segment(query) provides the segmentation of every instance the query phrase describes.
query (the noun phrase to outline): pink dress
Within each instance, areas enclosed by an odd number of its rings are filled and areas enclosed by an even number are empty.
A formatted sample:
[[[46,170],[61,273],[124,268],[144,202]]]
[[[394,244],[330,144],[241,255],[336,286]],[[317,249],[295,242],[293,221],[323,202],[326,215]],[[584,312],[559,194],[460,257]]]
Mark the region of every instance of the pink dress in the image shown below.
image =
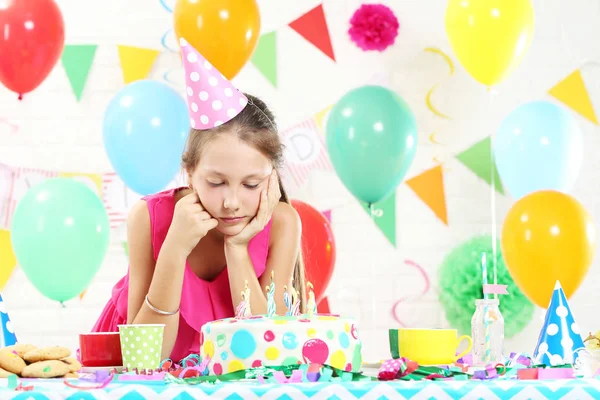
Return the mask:
[[[199,354],[200,336],[201,327],[207,322],[234,316],[234,309],[232,304],[227,267],[213,281],[206,281],[197,277],[186,262],[182,293],[181,297],[179,327],[177,339],[171,354],[171,359],[176,363],[190,354]],[[173,218],[175,199],[174,195],[177,189],[172,189],[142,198],[147,202],[151,224],[152,243],[154,258],[156,260]],[[92,330],[94,332],[118,332],[118,325],[127,323],[128,284],[129,272],[113,288],[111,297]],[[265,228],[252,239],[249,244],[249,253],[258,278],[265,272],[271,225],[271,220]]]

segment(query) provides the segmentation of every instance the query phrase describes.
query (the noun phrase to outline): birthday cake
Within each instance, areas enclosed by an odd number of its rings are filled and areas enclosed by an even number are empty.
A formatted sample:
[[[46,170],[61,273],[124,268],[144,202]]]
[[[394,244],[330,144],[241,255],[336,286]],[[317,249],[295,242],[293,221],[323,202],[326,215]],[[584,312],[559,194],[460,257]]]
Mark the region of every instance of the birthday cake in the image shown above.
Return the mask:
[[[318,314],[312,285],[308,283],[309,291],[306,314],[300,314],[300,302],[298,294],[291,285],[291,295],[284,285],[284,300],[288,310],[285,315],[275,315],[274,286],[273,280],[267,288],[267,296],[268,314],[253,316],[250,310],[250,292],[247,286],[241,294],[243,299],[236,308],[236,317],[222,319],[207,323],[202,327],[200,335],[200,350],[202,359],[210,359],[208,366],[210,373],[216,375],[264,366],[275,366],[294,365],[299,363],[328,365],[343,371],[354,372],[360,371],[362,363],[361,345],[355,320],[330,314]]]
[[[257,315],[246,318],[227,318],[205,324],[201,331],[201,358],[210,357],[208,368],[211,374],[219,375],[240,370],[263,366],[277,366],[302,363],[312,363],[328,365],[341,370],[355,372],[360,371],[362,363],[361,344],[354,319],[327,314],[316,314],[309,318],[305,315],[295,316],[290,315],[278,316]]]

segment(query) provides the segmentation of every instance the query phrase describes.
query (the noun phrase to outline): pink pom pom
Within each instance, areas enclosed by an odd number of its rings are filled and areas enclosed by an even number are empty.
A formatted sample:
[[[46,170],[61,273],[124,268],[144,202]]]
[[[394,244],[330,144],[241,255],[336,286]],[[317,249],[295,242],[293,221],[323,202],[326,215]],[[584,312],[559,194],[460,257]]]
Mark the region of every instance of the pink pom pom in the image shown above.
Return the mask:
[[[352,41],[360,48],[365,51],[373,50],[382,51],[394,43],[395,39],[398,34],[399,26],[398,20],[393,12],[389,7],[379,4],[363,4],[360,8],[356,10],[350,21],[351,26],[348,32]]]

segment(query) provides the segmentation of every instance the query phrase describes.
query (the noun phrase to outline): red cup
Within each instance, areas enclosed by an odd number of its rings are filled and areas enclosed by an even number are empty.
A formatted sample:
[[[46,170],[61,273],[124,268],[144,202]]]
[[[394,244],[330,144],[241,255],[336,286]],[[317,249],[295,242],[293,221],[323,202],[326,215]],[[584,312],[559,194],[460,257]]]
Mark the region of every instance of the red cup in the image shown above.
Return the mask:
[[[120,332],[93,332],[79,335],[80,353],[81,364],[85,367],[121,367],[123,363],[122,358],[120,339]]]

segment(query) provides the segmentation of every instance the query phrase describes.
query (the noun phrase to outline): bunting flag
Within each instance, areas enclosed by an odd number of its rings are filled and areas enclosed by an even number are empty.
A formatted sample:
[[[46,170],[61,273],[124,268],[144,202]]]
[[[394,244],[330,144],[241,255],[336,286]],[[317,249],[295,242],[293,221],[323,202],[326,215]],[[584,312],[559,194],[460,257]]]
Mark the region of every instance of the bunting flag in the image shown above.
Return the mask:
[[[322,211],[322,213],[328,221],[330,224],[332,220],[332,210],[324,210],[326,211]]]
[[[277,45],[276,47],[277,40],[276,31],[268,33],[261,36],[258,42],[257,46],[251,59],[252,64],[270,81],[273,86],[277,87]]]
[[[280,136],[285,148],[284,158],[285,164],[282,170],[282,178],[286,186],[301,188],[305,183],[311,172],[316,169],[324,171],[333,171],[324,142],[318,131],[315,121],[311,118],[306,120],[280,132]]]
[[[323,134],[324,136],[325,132],[325,126],[326,118],[333,107],[334,105],[333,103],[322,110],[316,113],[314,116],[315,121],[318,127]]]
[[[145,79],[147,78],[157,57],[160,53],[160,51],[152,49],[121,45],[118,45],[118,51],[123,75],[124,83],[128,84],[135,81]]]
[[[88,45],[65,45],[61,58],[63,66],[71,85],[73,91],[78,101],[80,101],[97,49],[97,45],[93,44]]]
[[[378,227],[391,244],[395,247],[396,245],[396,195],[395,192],[383,200],[377,203],[372,204],[370,208],[365,203],[361,203],[366,212],[370,215],[373,220]]]
[[[0,230],[0,291],[3,290],[13,271],[17,264],[17,260],[13,251],[11,242],[10,237],[10,232],[7,230]]]
[[[289,23],[289,27],[291,28],[320,50],[334,61],[336,61],[325,16],[322,3],[319,5],[293,21]]]
[[[94,193],[100,197],[102,197],[102,191],[103,185],[102,178],[100,174],[88,173],[64,172],[60,172],[57,176],[62,177],[71,178],[80,182],[84,184],[90,188]]]
[[[406,181],[406,183],[415,193],[434,213],[444,224],[448,225],[447,212],[442,166],[440,165],[428,170]]]
[[[494,175],[494,181],[495,189],[499,194],[504,194],[504,190],[495,163],[492,163],[491,137],[487,137],[476,143],[474,145],[460,153],[456,157],[459,161],[479,177],[492,186],[492,172]]]
[[[580,68],[572,73],[552,88],[549,90],[549,94],[557,99],[575,111],[595,124],[598,124],[598,120],[589,95],[582,77]]]

